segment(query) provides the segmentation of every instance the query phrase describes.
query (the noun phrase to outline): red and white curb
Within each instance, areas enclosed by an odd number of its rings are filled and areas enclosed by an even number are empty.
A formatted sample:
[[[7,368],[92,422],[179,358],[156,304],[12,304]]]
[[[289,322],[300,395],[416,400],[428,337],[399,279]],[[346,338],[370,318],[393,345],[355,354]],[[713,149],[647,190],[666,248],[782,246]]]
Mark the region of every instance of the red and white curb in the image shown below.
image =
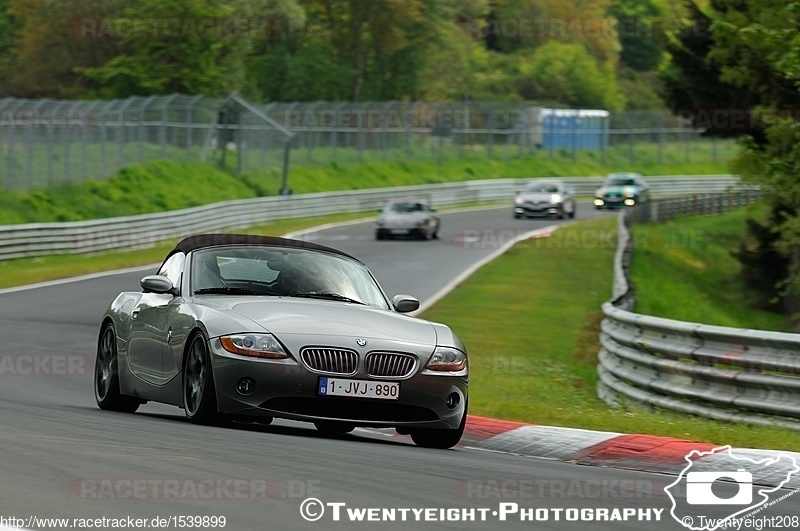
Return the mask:
[[[722,446],[667,437],[638,434],[627,434],[525,424],[470,415],[467,420],[465,432],[460,444],[463,446],[519,455],[553,459],[582,465],[601,466],[679,475],[687,463],[686,457],[695,450],[699,453],[708,452]],[[733,449],[737,456],[757,461],[774,458],[781,453],[800,464],[800,453],[771,450],[745,449]],[[693,459],[695,471],[719,471],[717,464],[726,457],[721,453],[697,456]],[[776,485],[785,480],[790,469],[785,466],[777,466],[761,479],[761,484]],[[785,488],[800,488],[800,475],[794,474]]]

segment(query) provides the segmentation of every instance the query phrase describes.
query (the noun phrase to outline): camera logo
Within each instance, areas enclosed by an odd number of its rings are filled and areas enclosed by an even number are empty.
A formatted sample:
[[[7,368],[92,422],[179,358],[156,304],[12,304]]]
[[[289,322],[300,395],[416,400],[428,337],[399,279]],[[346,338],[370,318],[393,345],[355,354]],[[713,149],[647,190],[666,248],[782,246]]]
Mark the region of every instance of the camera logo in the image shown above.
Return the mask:
[[[741,468],[734,472],[689,472],[686,477],[686,502],[691,505],[750,505],[753,500],[753,474]],[[720,497],[713,492],[712,487],[716,482],[720,482],[728,479],[739,486],[738,492],[733,497]]]
[[[686,465],[675,480],[664,489],[672,504],[670,515],[686,529],[694,531],[715,531],[719,529],[740,528],[741,519],[751,516],[765,508],[779,503],[787,497],[780,489],[797,487],[800,483],[800,455],[787,452],[777,452],[771,455],[769,451],[741,449],[733,450],[729,445],[705,451],[694,450],[684,457]],[[800,487],[793,492],[800,492]]]

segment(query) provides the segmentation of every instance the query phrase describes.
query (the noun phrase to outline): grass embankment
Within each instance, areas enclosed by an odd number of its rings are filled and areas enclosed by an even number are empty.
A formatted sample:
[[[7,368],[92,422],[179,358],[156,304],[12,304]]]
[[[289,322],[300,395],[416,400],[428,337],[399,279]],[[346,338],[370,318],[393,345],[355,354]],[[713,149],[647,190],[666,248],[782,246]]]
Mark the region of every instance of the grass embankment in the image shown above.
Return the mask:
[[[207,164],[169,161],[161,161],[126,168],[109,180],[70,184],[64,183],[33,191],[8,193],[0,196],[0,224],[60,221],[73,221],[174,210],[227,200],[276,195],[280,187],[280,172],[276,170],[255,170],[238,177]],[[648,175],[728,173],[725,162],[686,162],[679,145],[667,144],[659,164],[656,145],[636,145],[636,165],[628,163],[628,149],[620,147],[607,150],[606,162],[602,163],[598,152],[578,152],[577,162],[572,160],[572,153],[563,150],[521,158],[494,158],[467,156],[438,163],[430,161],[416,162],[401,161],[354,164],[329,163],[321,166],[303,166],[297,162],[293,164],[288,183],[295,193],[371,188],[497,178],[517,178],[554,176],[602,175],[609,172],[632,169]],[[734,151],[729,147],[718,151],[719,161],[727,160]],[[704,161],[712,160],[708,153],[695,155],[691,160]],[[708,151],[709,147],[697,142],[692,149]]]
[[[556,231],[551,238],[524,242],[482,269],[425,314],[425,318],[447,323],[464,341],[470,351],[470,409],[473,414],[539,424],[628,433],[643,433],[736,446],[800,450],[800,432],[782,429],[721,422],[664,411],[639,409],[612,409],[596,397],[598,338],[602,303],[610,297],[611,291],[616,219],[609,218],[600,221],[579,223]],[[669,265],[664,264],[662,274],[669,275]],[[675,304],[686,304],[688,299],[681,298]]]
[[[633,254],[631,273],[637,296],[636,312],[686,321],[741,328],[786,331],[791,331],[789,319],[781,315],[753,307],[753,302],[763,297],[747,288],[739,278],[740,264],[731,253],[737,250],[745,229],[746,209],[740,209],[720,216],[690,216],[665,224],[638,225],[634,227],[635,250]]]

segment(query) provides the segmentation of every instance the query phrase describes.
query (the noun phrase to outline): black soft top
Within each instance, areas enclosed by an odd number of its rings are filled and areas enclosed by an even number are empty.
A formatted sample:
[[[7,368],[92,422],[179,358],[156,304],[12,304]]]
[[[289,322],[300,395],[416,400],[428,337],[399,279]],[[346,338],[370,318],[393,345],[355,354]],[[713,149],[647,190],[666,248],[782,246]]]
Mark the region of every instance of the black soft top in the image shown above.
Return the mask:
[[[304,249],[327,252],[359,261],[355,258],[339,250],[309,242],[277,237],[256,235],[238,234],[201,234],[188,237],[180,241],[167,257],[179,252],[188,253],[195,250],[214,247],[237,245],[268,246]]]

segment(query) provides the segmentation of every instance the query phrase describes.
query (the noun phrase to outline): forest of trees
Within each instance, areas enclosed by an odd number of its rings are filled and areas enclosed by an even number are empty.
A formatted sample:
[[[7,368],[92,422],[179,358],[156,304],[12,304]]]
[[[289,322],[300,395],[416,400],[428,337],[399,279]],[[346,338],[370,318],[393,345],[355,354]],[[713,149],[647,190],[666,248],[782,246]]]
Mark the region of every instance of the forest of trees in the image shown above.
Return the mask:
[[[178,92],[222,96],[235,91],[255,101],[372,100],[531,100],[613,110],[664,108],[659,73],[669,61],[665,50],[669,31],[688,11],[665,0],[53,0],[0,0],[0,96],[102,99]]]

